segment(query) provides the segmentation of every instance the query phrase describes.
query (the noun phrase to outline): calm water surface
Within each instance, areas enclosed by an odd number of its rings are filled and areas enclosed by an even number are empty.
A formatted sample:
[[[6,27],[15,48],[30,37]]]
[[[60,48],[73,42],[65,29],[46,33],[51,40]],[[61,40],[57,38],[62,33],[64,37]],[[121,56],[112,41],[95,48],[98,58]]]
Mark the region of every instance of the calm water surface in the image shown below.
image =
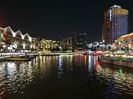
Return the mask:
[[[69,55],[67,56],[43,56],[37,57],[31,61],[25,62],[0,62],[0,99],[132,99],[133,93],[133,74],[132,69],[129,69],[121,68],[117,66],[111,66],[102,64],[101,66],[98,62],[98,61],[97,57],[89,56],[84,56],[80,55],[76,56]]]

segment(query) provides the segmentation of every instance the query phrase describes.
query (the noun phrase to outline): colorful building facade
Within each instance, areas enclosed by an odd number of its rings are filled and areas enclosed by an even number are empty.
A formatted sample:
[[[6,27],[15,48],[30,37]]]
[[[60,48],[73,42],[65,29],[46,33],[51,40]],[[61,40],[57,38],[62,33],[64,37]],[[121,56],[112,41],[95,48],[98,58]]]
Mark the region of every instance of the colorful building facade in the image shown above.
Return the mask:
[[[104,21],[102,27],[102,40],[106,41],[104,42],[110,44],[111,44],[118,38],[123,35],[127,34],[128,32],[128,10],[124,9],[121,8],[121,6],[115,5],[111,7],[106,11],[104,13]]]
[[[115,39],[115,43],[113,45],[117,48],[121,48],[126,49],[124,48],[129,49],[133,49],[133,32],[128,34],[127,34],[120,37],[116,40]]]

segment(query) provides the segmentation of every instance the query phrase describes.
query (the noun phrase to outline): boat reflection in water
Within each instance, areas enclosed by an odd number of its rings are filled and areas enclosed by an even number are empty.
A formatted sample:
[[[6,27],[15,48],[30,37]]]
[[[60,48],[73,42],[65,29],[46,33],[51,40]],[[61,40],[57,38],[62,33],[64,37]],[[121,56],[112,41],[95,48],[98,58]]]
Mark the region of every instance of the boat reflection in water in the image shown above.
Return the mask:
[[[101,67],[98,68],[100,69],[98,69],[96,74],[97,74],[99,78],[105,80],[103,81],[108,81],[105,83],[108,83],[107,92],[113,93],[126,94],[133,95],[133,72],[132,72],[133,70],[128,68],[123,68],[119,66],[110,66],[106,64],[105,64],[101,66],[98,64],[96,65]]]
[[[132,70],[124,68],[114,66],[106,65],[100,65],[98,62],[98,58],[94,56],[80,55],[69,55],[65,56],[61,55],[62,56],[40,56],[30,61],[26,61],[20,62],[22,61],[6,62],[0,62],[0,99],[4,98],[9,99],[63,99],[95,99],[99,98],[104,99],[118,99],[118,98],[122,99],[126,98],[126,99],[132,96],[133,96],[133,75]]]

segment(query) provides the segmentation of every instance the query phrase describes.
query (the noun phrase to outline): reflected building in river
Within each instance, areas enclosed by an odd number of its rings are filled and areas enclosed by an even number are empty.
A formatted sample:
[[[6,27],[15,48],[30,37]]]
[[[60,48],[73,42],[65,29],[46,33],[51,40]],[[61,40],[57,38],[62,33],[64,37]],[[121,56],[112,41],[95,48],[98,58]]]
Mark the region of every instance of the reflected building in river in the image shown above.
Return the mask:
[[[34,99],[37,97],[50,98],[54,96],[54,97],[59,98],[55,96],[57,95],[62,95],[63,98],[65,96],[70,97],[73,95],[75,97],[78,95],[78,97],[82,96],[83,98],[88,97],[89,99],[90,95],[94,99],[100,96],[95,96],[94,93],[99,94],[106,97],[113,96],[113,98],[116,96],[123,94],[128,96],[129,95],[133,95],[133,74],[131,70],[120,68],[112,68],[112,66],[100,65],[98,62],[98,57],[93,56],[77,55],[63,55],[59,56],[40,56],[30,61],[24,62],[1,62],[0,65],[0,98],[19,99],[20,97],[24,98],[31,97]],[[51,96],[51,93],[55,95]],[[79,92],[80,94],[76,94]],[[102,98],[104,97],[99,97]]]
[[[133,75],[132,70],[128,69],[129,68],[114,67],[113,67],[109,65],[103,64],[105,65],[100,66],[100,67],[97,71],[96,73],[100,79],[104,79],[107,83],[111,82],[110,83],[112,82],[113,83],[112,90],[111,89],[107,90],[111,93],[115,93],[114,92],[122,94],[126,94],[133,95]],[[110,86],[109,84],[108,86]],[[115,88],[115,92],[114,90]]]

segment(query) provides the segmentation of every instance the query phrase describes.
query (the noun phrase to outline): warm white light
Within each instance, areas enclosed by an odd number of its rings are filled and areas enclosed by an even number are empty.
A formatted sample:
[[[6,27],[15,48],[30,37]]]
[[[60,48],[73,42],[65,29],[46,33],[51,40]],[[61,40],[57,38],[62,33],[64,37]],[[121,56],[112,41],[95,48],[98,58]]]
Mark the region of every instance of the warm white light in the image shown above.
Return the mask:
[[[3,48],[7,47],[5,46],[7,45],[3,45]]]
[[[14,44],[13,47],[16,48],[17,48],[17,44]]]
[[[32,38],[30,37],[29,36],[29,41],[32,42]]]
[[[23,49],[25,49],[26,44],[23,44]]]
[[[14,33],[12,33],[13,37],[16,37],[16,33],[12,32]]]
[[[14,48],[11,46],[7,48],[9,49],[7,50],[12,50]]]
[[[32,45],[30,45],[30,48],[32,48]]]
[[[24,35],[22,35],[22,39],[24,39]]]

